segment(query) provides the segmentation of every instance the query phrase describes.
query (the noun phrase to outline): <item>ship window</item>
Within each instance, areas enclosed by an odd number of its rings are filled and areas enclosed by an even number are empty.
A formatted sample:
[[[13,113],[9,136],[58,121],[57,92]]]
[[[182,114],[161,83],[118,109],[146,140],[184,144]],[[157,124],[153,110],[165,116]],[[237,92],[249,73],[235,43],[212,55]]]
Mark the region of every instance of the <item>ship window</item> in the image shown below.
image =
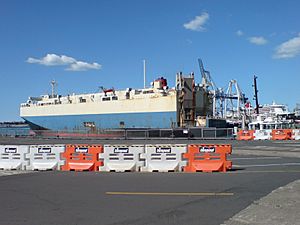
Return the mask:
[[[80,102],[81,103],[85,103],[86,101],[87,100],[83,98],[79,98]]]
[[[112,96],[112,100],[118,100],[118,97],[116,96]]]
[[[143,94],[147,94],[154,93],[154,91],[153,90],[149,90],[147,91],[143,91]]]
[[[83,122],[84,127],[95,127],[95,122]]]
[[[110,97],[104,97],[103,96],[102,101],[110,101]]]

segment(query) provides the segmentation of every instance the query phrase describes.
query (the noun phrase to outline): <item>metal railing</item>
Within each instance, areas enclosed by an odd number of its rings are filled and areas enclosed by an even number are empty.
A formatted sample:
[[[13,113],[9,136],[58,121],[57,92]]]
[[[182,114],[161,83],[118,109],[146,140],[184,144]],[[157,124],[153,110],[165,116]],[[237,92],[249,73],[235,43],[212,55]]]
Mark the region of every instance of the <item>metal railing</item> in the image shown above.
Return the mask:
[[[59,138],[83,138],[106,139],[125,139],[123,140],[132,139],[194,139],[233,139],[233,128],[177,128],[175,129],[119,129],[99,130],[91,132],[86,130],[66,131],[37,130],[33,131],[36,137]]]
[[[30,128],[28,127],[22,128],[6,127],[0,127],[0,136],[9,136],[13,137],[22,136],[29,136],[30,134]]]

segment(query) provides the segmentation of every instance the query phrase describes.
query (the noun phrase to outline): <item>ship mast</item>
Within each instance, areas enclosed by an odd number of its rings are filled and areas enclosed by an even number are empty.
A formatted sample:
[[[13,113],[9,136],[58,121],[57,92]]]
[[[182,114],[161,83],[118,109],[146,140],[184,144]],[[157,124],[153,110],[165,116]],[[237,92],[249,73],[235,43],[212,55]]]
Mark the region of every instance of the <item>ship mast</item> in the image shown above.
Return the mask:
[[[57,82],[54,80],[52,80],[51,83],[51,96],[53,99],[56,93],[56,90],[55,89],[57,85]]]
[[[146,87],[146,60],[143,60],[143,67],[144,81],[144,90]]]

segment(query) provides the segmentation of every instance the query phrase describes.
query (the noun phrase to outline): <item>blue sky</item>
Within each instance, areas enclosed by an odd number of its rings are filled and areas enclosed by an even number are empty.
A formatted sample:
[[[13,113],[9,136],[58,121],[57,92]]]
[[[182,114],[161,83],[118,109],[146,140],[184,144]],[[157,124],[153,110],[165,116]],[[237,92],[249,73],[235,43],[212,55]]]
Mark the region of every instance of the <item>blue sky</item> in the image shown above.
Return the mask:
[[[37,96],[50,92],[50,80],[55,79],[58,83],[58,90],[60,94],[94,92],[99,86],[121,88],[143,86],[143,75],[142,60],[147,59],[147,83],[162,75],[168,78],[170,86],[174,86],[176,73],[180,71],[186,74],[194,71],[199,83],[200,77],[197,58],[202,58],[205,66],[211,73],[217,86],[226,88],[230,79],[238,80],[240,87],[251,100],[253,96],[252,79],[254,74],[258,76],[259,99],[261,104],[275,102],[288,104],[291,110],[300,99],[300,1],[294,0],[261,1],[257,0],[245,1],[209,1],[142,0],[62,1],[55,0],[49,1],[27,0],[29,1],[0,0],[0,58],[1,106],[0,121],[19,120],[19,104],[26,101],[29,96]]]

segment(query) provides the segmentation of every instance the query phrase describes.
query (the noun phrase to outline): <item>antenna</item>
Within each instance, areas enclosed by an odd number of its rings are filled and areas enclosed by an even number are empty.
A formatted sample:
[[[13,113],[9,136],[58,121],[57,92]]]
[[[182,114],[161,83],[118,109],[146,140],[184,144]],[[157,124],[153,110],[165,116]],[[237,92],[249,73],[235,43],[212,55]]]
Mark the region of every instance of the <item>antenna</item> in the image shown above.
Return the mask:
[[[254,86],[253,84],[254,88],[254,96],[256,104],[256,113],[259,114],[259,107],[258,94],[257,85],[257,81],[256,81],[258,77],[254,75]]]
[[[51,97],[53,98],[55,96],[56,90],[55,89],[57,85],[57,82],[54,80],[52,80],[51,83]]]
[[[146,87],[146,60],[143,60],[143,67],[144,81],[144,90]]]

